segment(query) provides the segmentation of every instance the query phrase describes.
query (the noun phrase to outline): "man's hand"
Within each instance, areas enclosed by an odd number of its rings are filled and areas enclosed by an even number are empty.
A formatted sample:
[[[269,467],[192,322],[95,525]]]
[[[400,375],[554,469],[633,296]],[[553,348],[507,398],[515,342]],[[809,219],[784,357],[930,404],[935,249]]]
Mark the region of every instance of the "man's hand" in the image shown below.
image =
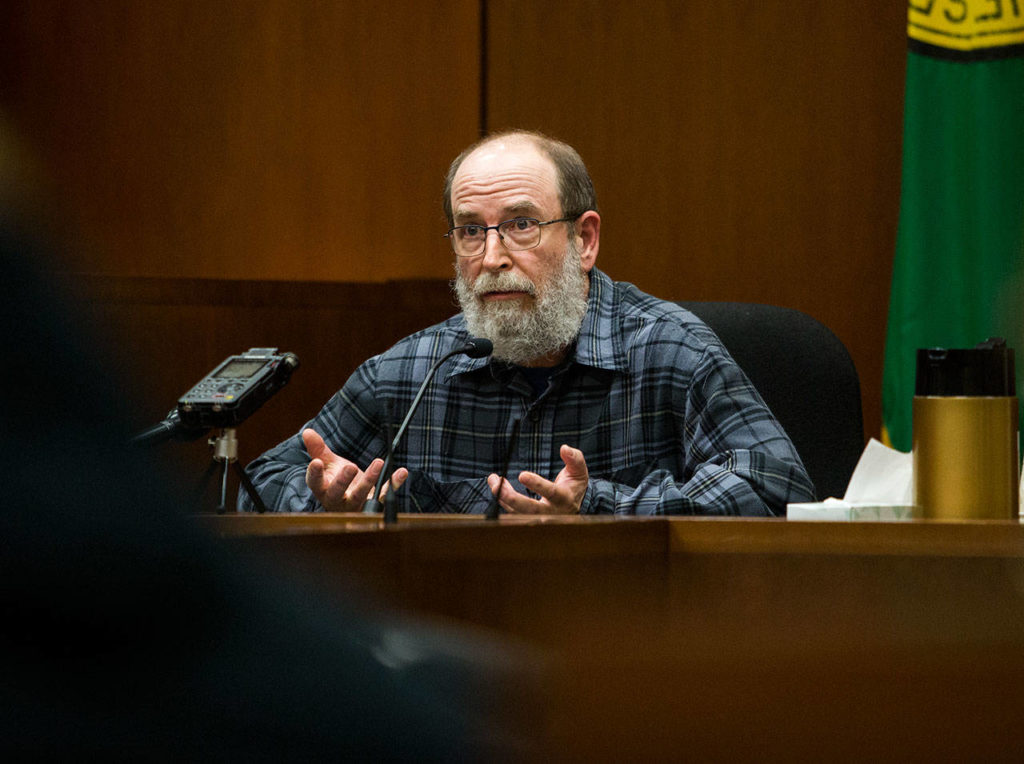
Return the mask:
[[[357,512],[362,510],[364,502],[371,494],[383,467],[383,459],[375,459],[364,471],[360,471],[356,464],[335,454],[329,449],[320,435],[312,429],[305,429],[302,434],[302,439],[311,459],[306,471],[305,481],[319,503],[329,512]],[[400,468],[393,473],[391,481],[396,489],[408,478],[408,469]],[[388,484],[384,485],[383,494],[387,491]]]
[[[520,473],[519,480],[527,489],[540,496],[540,500],[532,499],[516,492],[508,483],[495,474],[488,476],[488,483],[492,494],[501,487],[499,498],[501,506],[509,513],[554,514],[568,514],[579,513],[589,480],[588,470],[582,451],[563,444],[559,452],[565,466],[552,482],[535,473],[526,471]]]

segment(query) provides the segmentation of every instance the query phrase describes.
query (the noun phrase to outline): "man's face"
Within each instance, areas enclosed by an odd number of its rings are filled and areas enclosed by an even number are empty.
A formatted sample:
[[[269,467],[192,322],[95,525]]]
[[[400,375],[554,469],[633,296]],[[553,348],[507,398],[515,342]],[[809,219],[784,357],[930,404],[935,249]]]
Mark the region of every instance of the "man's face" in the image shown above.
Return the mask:
[[[483,254],[469,258],[456,257],[457,291],[471,330],[496,342],[496,357],[525,364],[565,346],[576,336],[585,306],[588,283],[580,259],[579,248],[570,245],[570,235],[575,236],[572,222],[544,226],[540,243],[532,250],[508,251],[495,231],[489,231]],[[452,183],[452,206],[455,225],[477,224],[489,226],[517,217],[533,217],[543,222],[562,216],[554,164],[528,141],[512,139],[487,143],[464,160]],[[519,335],[515,350],[509,344],[515,335]]]
[[[545,221],[562,217],[562,211],[558,196],[556,173],[553,163],[528,141],[521,139],[503,139],[485,145],[465,159],[452,182],[452,200],[454,225],[476,224],[493,225],[517,217],[530,217]],[[457,258],[457,268],[467,283],[473,284],[481,273],[507,272],[526,277],[540,293],[551,274],[559,270],[566,250],[568,223],[559,223],[543,228],[540,245],[531,250],[510,252],[504,247],[495,231],[489,231],[483,255],[469,258]],[[479,296],[483,304],[513,301],[523,309],[529,309],[538,297],[522,291],[498,290]]]

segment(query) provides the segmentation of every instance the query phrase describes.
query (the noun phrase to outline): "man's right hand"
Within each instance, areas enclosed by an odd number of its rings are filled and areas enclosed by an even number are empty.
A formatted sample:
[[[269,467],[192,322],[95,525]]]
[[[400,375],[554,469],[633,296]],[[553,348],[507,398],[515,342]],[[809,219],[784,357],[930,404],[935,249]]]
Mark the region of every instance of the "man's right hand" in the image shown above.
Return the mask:
[[[311,429],[304,429],[302,439],[311,459],[306,471],[305,480],[317,501],[329,512],[360,512],[367,498],[372,495],[373,489],[383,467],[383,460],[377,458],[363,471],[354,463],[332,452],[318,433]],[[400,468],[393,473],[391,482],[396,489],[404,482],[408,475],[408,469]],[[389,487],[385,483],[384,493]]]

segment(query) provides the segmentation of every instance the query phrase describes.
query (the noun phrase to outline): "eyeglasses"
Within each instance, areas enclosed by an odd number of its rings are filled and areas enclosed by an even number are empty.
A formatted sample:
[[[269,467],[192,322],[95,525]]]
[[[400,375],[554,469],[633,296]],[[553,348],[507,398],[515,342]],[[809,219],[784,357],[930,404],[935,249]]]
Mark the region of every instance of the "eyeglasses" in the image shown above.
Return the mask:
[[[456,255],[460,257],[475,257],[484,253],[488,231],[496,230],[503,245],[508,251],[518,251],[532,249],[540,244],[543,227],[556,223],[576,221],[579,215],[541,222],[533,218],[519,217],[491,226],[472,224],[453,227],[443,236],[449,239]]]

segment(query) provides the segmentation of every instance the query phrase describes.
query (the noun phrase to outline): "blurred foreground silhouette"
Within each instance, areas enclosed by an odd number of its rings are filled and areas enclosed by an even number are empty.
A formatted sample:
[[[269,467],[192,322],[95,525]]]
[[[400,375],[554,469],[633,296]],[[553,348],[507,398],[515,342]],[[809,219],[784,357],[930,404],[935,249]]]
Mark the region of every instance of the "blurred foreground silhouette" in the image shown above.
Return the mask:
[[[526,718],[512,709],[532,706],[517,695],[529,687],[533,661],[474,635],[419,624],[319,596],[256,559],[232,555],[190,525],[179,483],[151,452],[128,449],[127,387],[109,350],[98,346],[72,303],[46,274],[56,261],[46,219],[31,201],[32,186],[9,126],[0,119],[0,299],[4,402],[0,409],[0,462],[3,466],[4,507],[0,513],[3,660],[0,669],[0,752],[35,758],[103,757],[280,759],[407,758],[467,759],[521,757]]]

